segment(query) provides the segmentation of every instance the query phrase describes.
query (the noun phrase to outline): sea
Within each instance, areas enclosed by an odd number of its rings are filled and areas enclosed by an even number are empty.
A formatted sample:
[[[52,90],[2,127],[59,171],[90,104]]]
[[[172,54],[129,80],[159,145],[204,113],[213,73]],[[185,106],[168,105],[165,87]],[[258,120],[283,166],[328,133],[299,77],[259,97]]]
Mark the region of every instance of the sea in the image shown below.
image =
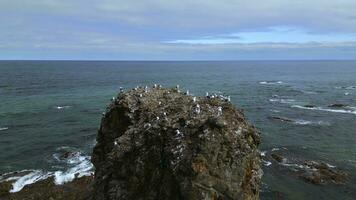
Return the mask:
[[[0,181],[15,180],[12,192],[20,191],[24,186],[51,176],[55,177],[56,185],[71,181],[76,173],[82,176],[93,174],[93,170],[90,158],[103,112],[113,96],[117,95],[120,87],[126,90],[139,86],[158,84],[168,87],[179,85],[182,90],[189,90],[192,95],[204,96],[206,92],[230,96],[233,104],[243,109],[249,122],[259,129],[262,141],[260,148],[262,154],[263,174],[260,194],[261,200],[274,199],[356,199],[356,61],[200,61],[70,61],[0,61]],[[329,166],[347,173],[347,182],[343,184],[328,184],[316,185],[306,181],[295,172],[299,170],[298,164],[305,161],[326,162]],[[266,155],[280,152],[288,156],[287,161],[282,163],[277,162]],[[343,104],[338,106],[332,104]]]

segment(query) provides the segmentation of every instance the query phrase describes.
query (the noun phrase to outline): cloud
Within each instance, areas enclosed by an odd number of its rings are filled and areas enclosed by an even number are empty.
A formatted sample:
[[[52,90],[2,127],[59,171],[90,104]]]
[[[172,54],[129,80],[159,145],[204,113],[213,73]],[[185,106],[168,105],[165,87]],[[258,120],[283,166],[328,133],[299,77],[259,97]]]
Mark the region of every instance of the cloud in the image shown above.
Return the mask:
[[[339,33],[331,34],[327,33],[323,34],[317,33],[308,33],[306,30],[295,27],[271,27],[270,29],[263,31],[248,31],[250,32],[243,31],[241,32],[222,35],[210,36],[206,36],[197,38],[187,39],[181,39],[166,41],[166,43],[181,44],[223,44],[244,43],[242,44],[251,43],[300,43],[323,42],[340,42],[344,43],[349,42],[356,41],[356,34],[345,34]]]
[[[35,56],[40,57],[49,52],[53,56],[82,51],[91,54],[106,54],[118,59],[122,55],[139,58],[178,57],[221,58],[259,57],[272,56],[289,56],[278,52],[286,49],[293,50],[289,53],[299,56],[305,50],[316,57],[325,56],[328,50],[330,55],[355,57],[356,25],[356,1],[350,0],[338,0],[334,1],[316,0],[312,1],[302,0],[296,1],[274,0],[218,0],[147,0],[143,1],[135,0],[35,0],[2,0],[0,4],[0,53],[20,57],[23,52],[31,51]]]

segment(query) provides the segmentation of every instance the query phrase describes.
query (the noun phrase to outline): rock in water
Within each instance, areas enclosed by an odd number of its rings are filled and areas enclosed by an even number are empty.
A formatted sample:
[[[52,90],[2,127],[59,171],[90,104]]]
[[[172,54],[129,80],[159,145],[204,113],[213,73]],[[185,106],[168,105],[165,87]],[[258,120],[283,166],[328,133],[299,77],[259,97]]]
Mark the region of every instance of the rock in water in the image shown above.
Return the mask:
[[[262,171],[260,167],[260,154],[257,148],[260,142],[260,137],[256,129],[246,121],[242,111],[235,108],[231,103],[218,98],[197,97],[194,102],[192,97],[179,92],[175,89],[154,88],[145,93],[144,88],[120,93],[116,101],[110,104],[102,120],[92,158],[93,163],[96,168],[93,199],[108,199],[133,200],[137,199],[154,200],[167,200],[186,199],[191,200],[210,199],[259,199],[259,188]],[[199,104],[200,112],[194,112]]]

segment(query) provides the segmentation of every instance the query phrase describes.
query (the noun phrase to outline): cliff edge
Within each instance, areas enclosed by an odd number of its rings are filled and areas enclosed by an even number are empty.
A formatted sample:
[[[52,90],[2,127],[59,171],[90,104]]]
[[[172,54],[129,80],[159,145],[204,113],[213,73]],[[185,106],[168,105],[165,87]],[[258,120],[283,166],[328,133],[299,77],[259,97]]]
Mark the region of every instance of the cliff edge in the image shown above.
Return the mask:
[[[227,98],[220,96],[195,97],[179,91],[179,88],[167,89],[156,86],[152,88],[137,88],[121,93],[113,99],[103,116],[97,138],[97,143],[93,152],[92,159],[95,169],[93,200],[110,199],[131,200],[138,199],[159,200],[192,199],[259,199],[259,188],[262,171],[260,167],[260,154],[257,148],[260,142],[260,138],[256,129],[247,122],[242,111],[234,107]]]

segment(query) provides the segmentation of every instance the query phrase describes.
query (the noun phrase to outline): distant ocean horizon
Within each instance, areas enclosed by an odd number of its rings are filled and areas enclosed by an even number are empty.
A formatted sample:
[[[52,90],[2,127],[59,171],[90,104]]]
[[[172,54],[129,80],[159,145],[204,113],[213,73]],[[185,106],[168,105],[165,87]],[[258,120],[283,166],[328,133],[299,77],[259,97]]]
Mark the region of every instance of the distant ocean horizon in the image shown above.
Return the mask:
[[[21,190],[26,184],[54,175],[57,185],[71,180],[75,174],[90,175],[93,171],[90,159],[101,117],[112,96],[117,96],[120,86],[126,90],[139,86],[151,86],[156,83],[170,88],[177,85],[195,95],[203,96],[206,92],[229,95],[234,105],[243,109],[249,122],[257,127],[261,132],[262,143],[260,147],[262,154],[264,175],[262,179],[261,199],[272,199],[277,192],[285,199],[353,199],[356,195],[356,65],[356,60],[285,60],[193,61],[146,61],[120,61],[108,60],[104,61],[60,60],[0,60],[0,181],[15,171],[29,171],[26,177],[18,177],[14,191]],[[308,160],[326,163],[348,173],[349,177],[346,185],[314,185],[292,175],[297,160]],[[280,164],[266,156],[272,152],[287,155],[287,165]],[[72,152],[75,156],[69,160],[62,157],[63,152]]]

